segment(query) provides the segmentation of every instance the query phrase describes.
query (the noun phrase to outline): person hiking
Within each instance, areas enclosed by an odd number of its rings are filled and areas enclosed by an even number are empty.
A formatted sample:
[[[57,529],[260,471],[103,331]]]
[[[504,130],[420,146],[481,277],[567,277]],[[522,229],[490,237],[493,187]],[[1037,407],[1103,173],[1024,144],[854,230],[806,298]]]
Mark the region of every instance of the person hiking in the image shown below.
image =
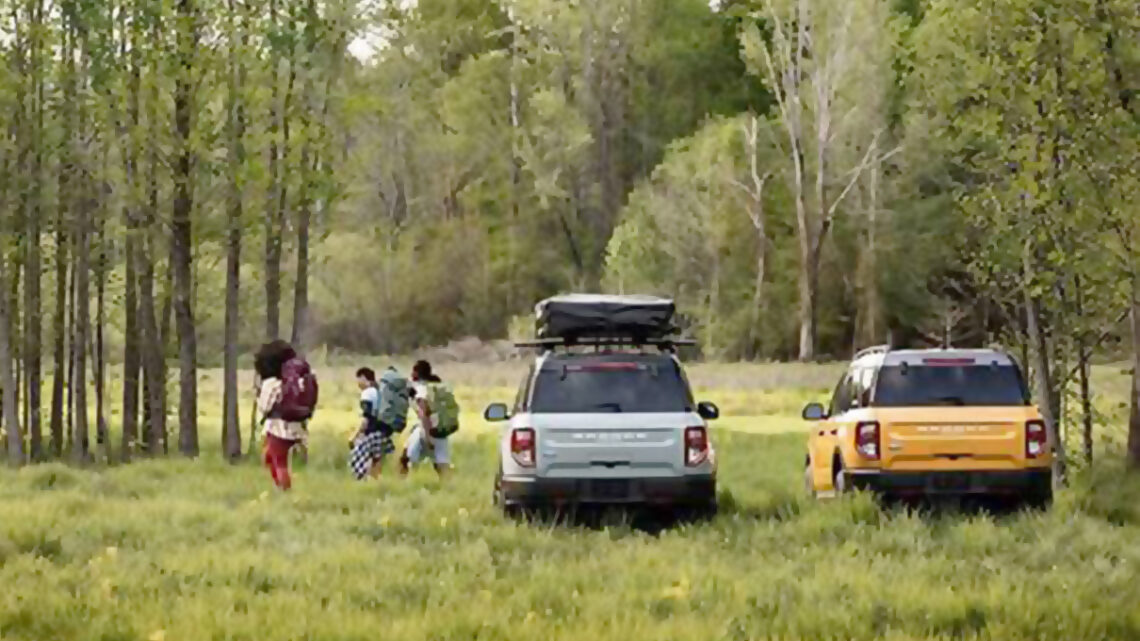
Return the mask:
[[[308,365],[286,341],[278,340],[263,345],[255,357],[255,369],[260,380],[257,405],[264,434],[264,461],[277,488],[287,492],[291,487],[291,477],[289,471],[289,450],[298,445],[307,446],[308,434],[306,424],[315,409],[318,395],[316,379]]]
[[[375,371],[367,367],[363,367],[356,371],[356,382],[361,391],[360,404],[362,417],[360,426],[350,442],[351,452],[349,462],[349,466],[357,480],[362,480],[369,476],[378,477],[381,473],[383,460],[395,451],[392,436],[395,430],[392,417],[382,416],[387,406],[399,401],[384,396],[392,396],[391,385],[386,385],[387,389],[382,389],[376,377]],[[405,415],[408,407],[406,397],[402,400]],[[389,372],[396,371],[390,367]]]
[[[450,467],[450,450],[448,438],[458,430],[458,407],[452,391],[432,370],[430,363],[421,359],[413,365],[412,376],[414,391],[413,407],[420,422],[409,437],[400,460],[401,475],[407,475],[409,467],[430,456],[440,477],[444,477]]]

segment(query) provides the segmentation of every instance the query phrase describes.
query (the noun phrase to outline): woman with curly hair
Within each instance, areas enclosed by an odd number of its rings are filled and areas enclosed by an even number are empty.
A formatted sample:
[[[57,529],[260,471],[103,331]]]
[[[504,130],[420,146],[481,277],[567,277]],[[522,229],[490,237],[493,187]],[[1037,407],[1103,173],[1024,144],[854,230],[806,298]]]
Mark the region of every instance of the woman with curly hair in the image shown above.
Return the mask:
[[[289,450],[296,445],[305,445],[307,441],[307,430],[304,423],[287,421],[276,416],[275,410],[282,400],[282,371],[284,364],[297,356],[295,351],[286,341],[276,340],[262,346],[255,357],[255,370],[260,380],[257,405],[265,437],[264,462],[269,469],[276,487],[282,490],[290,490],[291,478],[289,472]]]

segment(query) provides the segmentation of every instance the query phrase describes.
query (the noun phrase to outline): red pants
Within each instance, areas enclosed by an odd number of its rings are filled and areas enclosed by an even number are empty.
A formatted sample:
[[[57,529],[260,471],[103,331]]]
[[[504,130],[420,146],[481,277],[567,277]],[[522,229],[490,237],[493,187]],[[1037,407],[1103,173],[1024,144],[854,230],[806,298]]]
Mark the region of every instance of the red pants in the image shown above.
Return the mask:
[[[265,464],[269,469],[272,477],[277,487],[283,490],[288,490],[291,486],[291,480],[288,468],[289,460],[289,451],[297,441],[282,439],[267,433],[264,460]]]

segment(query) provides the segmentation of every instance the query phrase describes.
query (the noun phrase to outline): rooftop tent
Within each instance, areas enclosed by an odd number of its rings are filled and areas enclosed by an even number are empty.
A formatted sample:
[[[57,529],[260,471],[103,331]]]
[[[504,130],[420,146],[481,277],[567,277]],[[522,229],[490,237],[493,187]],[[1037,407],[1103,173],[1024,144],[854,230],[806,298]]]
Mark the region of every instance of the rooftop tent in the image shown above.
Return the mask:
[[[536,305],[536,335],[541,339],[613,338],[658,339],[671,335],[676,329],[673,324],[675,305],[673,300],[650,296],[623,296],[584,294],[573,294],[549,298]]]

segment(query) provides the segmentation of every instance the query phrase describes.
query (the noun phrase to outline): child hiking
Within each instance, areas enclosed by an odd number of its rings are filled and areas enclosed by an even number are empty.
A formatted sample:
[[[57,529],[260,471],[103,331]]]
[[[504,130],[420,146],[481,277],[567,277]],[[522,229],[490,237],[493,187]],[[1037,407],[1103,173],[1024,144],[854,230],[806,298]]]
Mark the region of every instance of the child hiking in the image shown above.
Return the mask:
[[[408,382],[393,367],[389,367],[378,381],[375,373],[371,368],[363,367],[356,372],[357,383],[361,391],[360,403],[362,418],[360,427],[350,442],[351,451],[349,465],[356,480],[362,480],[369,476],[378,477],[381,473],[383,460],[395,451],[392,435],[404,429],[409,402]]]
[[[257,406],[265,436],[264,461],[277,488],[288,491],[291,487],[291,479],[289,471],[289,450],[297,445],[306,445],[308,437],[306,423],[312,416],[316,406],[318,395],[317,381],[308,364],[300,358],[288,343],[278,340],[262,346],[255,358],[255,366],[260,382]]]
[[[458,417],[459,409],[452,391],[432,370],[430,363],[422,360],[413,365],[412,376],[415,394],[413,404],[419,423],[409,437],[400,460],[401,474],[406,475],[410,466],[417,463],[426,457],[430,457],[438,474],[443,478],[451,464],[448,438],[459,429]]]

